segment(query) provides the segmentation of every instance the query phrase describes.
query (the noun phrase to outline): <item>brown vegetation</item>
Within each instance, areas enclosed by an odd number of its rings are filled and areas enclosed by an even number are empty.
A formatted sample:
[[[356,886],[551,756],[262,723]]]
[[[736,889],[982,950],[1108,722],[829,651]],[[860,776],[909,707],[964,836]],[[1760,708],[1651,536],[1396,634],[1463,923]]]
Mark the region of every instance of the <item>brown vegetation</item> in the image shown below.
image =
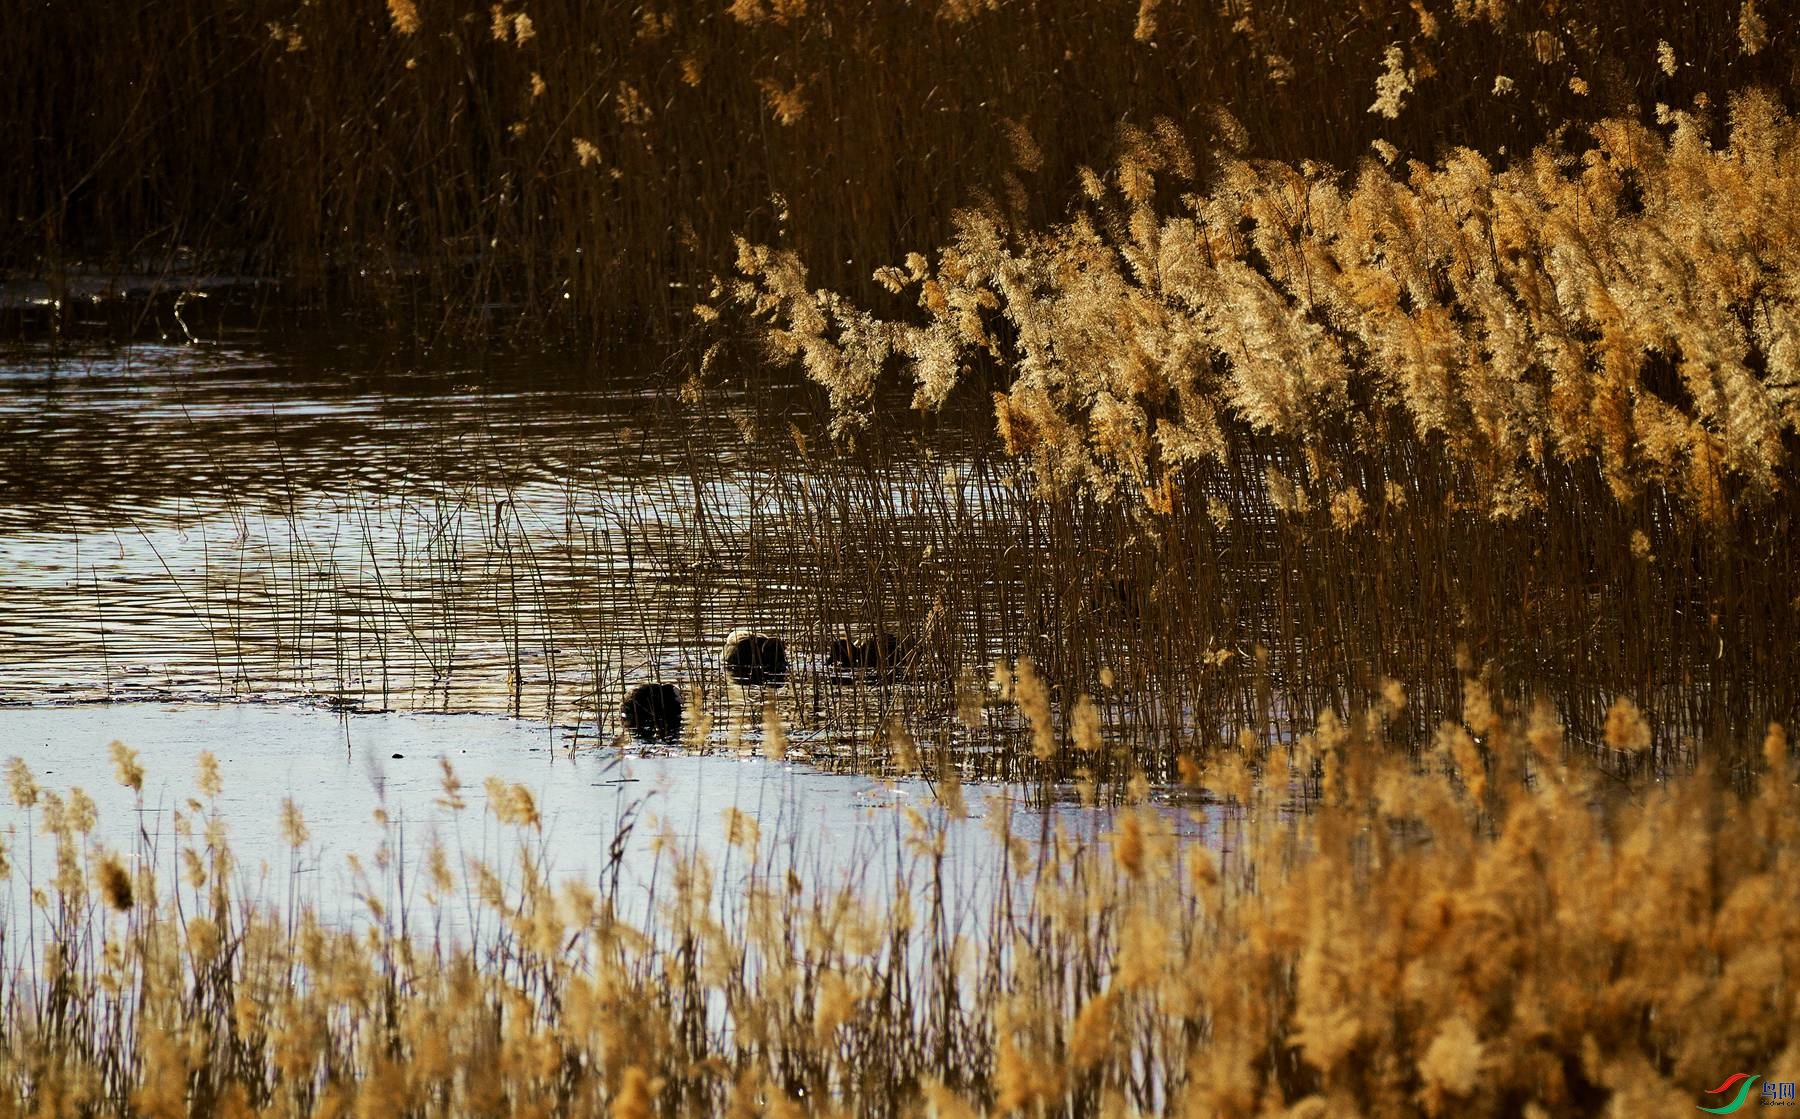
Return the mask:
[[[865,293],[871,268],[916,247],[945,241],[954,209],[984,194],[1038,222],[1061,216],[1077,168],[1106,162],[1116,124],[1167,118],[1202,146],[1349,168],[1378,140],[1407,158],[1435,159],[1444,143],[1524,153],[1572,121],[1759,83],[1791,83],[1797,38],[1785,6],[1747,0],[1552,3],[1144,3],[814,0],[684,4],[518,0],[401,0],[352,8],[287,0],[81,1],[41,6],[0,40],[0,135],[10,168],[0,192],[0,265],[58,277],[77,265],[160,269],[189,249],[201,268],[248,268],[284,276],[292,295],[343,316],[421,330],[484,328],[531,340],[682,330],[708,275],[728,266],[735,232],[766,242],[783,230],[826,286]]]
[[[1420,765],[1383,751],[1384,728],[1407,699],[1397,684],[1347,721],[1330,715],[1297,744],[1246,744],[1187,774],[1227,803],[1232,856],[1173,835],[1169,810],[1122,808],[1105,835],[1011,836],[984,909],[944,895],[944,823],[911,813],[890,902],[775,869],[776,838],[741,816],[729,828],[750,880],[715,898],[715,868],[671,843],[652,919],[627,921],[608,883],[555,883],[544,873],[542,823],[528,791],[489,779],[487,809],[518,838],[513,862],[456,867],[435,841],[418,867],[404,866],[395,841],[356,874],[364,913],[347,926],[324,922],[312,906],[247,895],[224,835],[215,774],[179,815],[178,872],[145,844],[129,861],[95,842],[92,801],[47,793],[16,759],[8,775],[13,805],[56,846],[54,882],[23,882],[45,939],[27,944],[10,923],[0,1040],[0,1115],[232,1114],[1065,1115],[1679,1115],[1732,1070],[1790,1067],[1800,1056],[1800,1021],[1786,992],[1800,946],[1800,923],[1786,893],[1800,846],[1790,752],[1780,727],[1767,732],[1758,789],[1741,800],[1702,773],[1620,798],[1568,754],[1549,708],[1511,711],[1472,682],[1463,720],[1444,723]],[[303,818],[286,805],[283,830],[297,852],[309,842]],[[1315,788],[1316,810],[1290,814],[1290,782]],[[443,915],[467,906],[475,935],[444,932]],[[131,751],[114,746],[121,781],[143,787]],[[444,803],[460,811],[465,791],[446,765]]]
[[[1121,486],[1156,505],[1164,477],[1260,439],[1304,454],[1303,476],[1269,475],[1269,500],[1284,513],[1322,505],[1346,531],[1408,484],[1364,463],[1416,445],[1445,454],[1461,497],[1504,519],[1543,507],[1556,474],[1597,470],[1621,503],[1657,487],[1683,496],[1706,521],[1721,523],[1739,499],[1762,507],[1784,490],[1790,445],[1800,421],[1800,130],[1770,93],[1733,97],[1728,142],[1714,149],[1705,114],[1664,110],[1666,133],[1621,118],[1598,123],[1585,153],[1549,145],[1505,168],[1466,148],[1434,166],[1364,164],[1352,180],[1325,167],[1227,159],[1202,193],[1190,145],[1171,123],[1122,131],[1123,155],[1107,182],[1084,170],[1090,212],[1042,232],[1019,228],[997,209],[962,210],[956,238],[930,262],[918,255],[876,277],[895,291],[916,291],[923,323],[886,322],[811,286],[795,254],[742,244],[737,299],[775,322],[769,341],[828,389],[841,413],[862,407],[890,359],[905,363],[916,386],[915,407],[940,408],[974,361],[997,361],[1010,384],[994,401],[1000,436],[1011,453],[1030,452],[1044,486],[1083,482],[1105,499]],[[1165,178],[1180,204],[1159,208],[1158,178]]]
[[[1268,725],[1249,698],[1268,670],[1325,689],[1297,701],[1308,720],[1392,673],[1420,681],[1438,710],[1453,696],[1452,656],[1491,660],[1512,681],[1550,680],[1583,738],[1596,741],[1608,696],[1637,690],[1670,736],[1730,744],[1790,710],[1800,601],[1795,595],[1794,451],[1800,444],[1800,129],[1769,92],[1733,97],[1725,142],[1714,146],[1708,112],[1663,110],[1660,130],[1619,118],[1598,123],[1583,151],[1553,143],[1501,166],[1466,148],[1435,164],[1365,161],[1353,177],[1315,165],[1225,158],[1209,176],[1172,123],[1121,130],[1122,158],[1107,176],[1082,172],[1089,203],[1072,221],[1038,229],[993,206],[962,210],[952,242],[874,275],[919,306],[915,317],[886,319],[813,282],[797,252],[742,242],[733,300],[762,323],[768,347],[829,390],[841,432],[863,424],[882,376],[904,369],[918,409],[939,409],[968,381],[999,380],[993,406],[1000,441],[1027,466],[1044,506],[1027,534],[1042,555],[1094,559],[1039,569],[1051,600],[1037,616],[1067,642],[1046,650],[1061,680],[1110,664],[1133,670],[1132,684],[1169,704],[1164,730],[1192,725],[1180,712],[1230,710],[1239,724]]]
[[[435,671],[457,660],[462,613],[497,621],[511,711],[525,711],[527,648],[546,712],[577,660],[589,711],[627,681],[603,656],[625,611],[593,610],[601,581],[723,604],[795,640],[792,706],[821,721],[854,709],[849,764],[932,781],[939,808],[905,819],[891,892],[804,881],[741,814],[728,828],[742,890],[665,841],[649,917],[626,917],[614,881],[555,882],[530,793],[490,778],[485,801],[516,860],[455,865],[439,843],[415,867],[396,840],[356,867],[363,913],[340,922],[248,892],[227,843],[216,766],[180,811],[174,849],[107,850],[81,790],[52,795],[16,760],[7,774],[22,828],[0,845],[20,903],[0,923],[0,1115],[1688,1115],[1731,1072],[1800,1066],[1794,764],[1782,724],[1800,695],[1800,129],[1786,111],[1794,31],[1755,3],[882,5],[736,0],[727,8],[393,0],[346,17],[329,4],[55,5],[1,40],[0,136],[25,167],[1,186],[0,259],[55,281],[83,255],[166,266],[178,249],[283,275],[315,306],[346,297],[397,327],[590,337],[756,318],[760,338],[830,396],[834,436],[789,421],[792,397],[732,411],[731,454],[676,440],[649,482],[595,468],[560,500],[564,539],[539,551],[504,477],[393,522],[430,544],[366,595],[377,611],[440,610],[441,629],[399,646]],[[968,776],[1121,803],[1089,833],[1006,840],[981,909],[946,894],[945,817]],[[923,412],[977,400],[1011,458],[945,465],[871,404],[897,366]],[[891,632],[906,671],[832,681],[828,639]],[[780,705],[732,693],[728,747],[791,748]],[[1222,804],[1226,847],[1180,839],[1151,800]],[[707,676],[687,690],[687,741],[714,749]],[[55,847],[52,881],[6,847],[41,833]],[[122,745],[119,781],[142,795],[144,773]],[[683,399],[704,398],[716,364],[701,363]],[[288,842],[309,843],[299,811],[282,809]]]

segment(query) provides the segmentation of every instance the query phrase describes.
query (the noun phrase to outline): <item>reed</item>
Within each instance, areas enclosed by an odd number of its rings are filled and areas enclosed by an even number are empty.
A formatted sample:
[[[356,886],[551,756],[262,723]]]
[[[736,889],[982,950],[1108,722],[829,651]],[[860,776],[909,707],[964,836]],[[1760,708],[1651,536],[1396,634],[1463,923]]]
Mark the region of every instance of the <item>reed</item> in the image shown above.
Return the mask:
[[[96,840],[94,804],[78,790],[51,793],[15,758],[7,774],[21,844],[34,834],[54,848],[52,879],[38,881],[32,858],[7,867],[18,900],[6,925],[0,1109],[23,1115],[587,1112],[618,1116],[848,1114],[1584,1115],[1614,1109],[1682,1115],[1732,1069],[1783,1069],[1796,1058],[1800,1025],[1783,983],[1800,931],[1784,892],[1799,843],[1791,751],[1779,726],[1760,743],[1758,784],[1740,797],[1704,771],[1622,797],[1569,747],[1549,705],[1514,708],[1471,685],[1469,702],[1414,762],[1382,746],[1407,697],[1398,685],[1295,742],[1245,744],[1184,770],[1191,785],[1228,807],[1224,831],[1202,841],[1177,837],[1171,810],[1127,804],[1105,826],[1021,836],[1001,808],[989,815],[1010,850],[976,908],[947,890],[945,810],[907,814],[905,849],[874,869],[894,886],[807,880],[774,856],[784,841],[742,816],[728,822],[730,872],[666,841],[647,906],[622,899],[616,879],[557,881],[545,871],[543,822],[527,790],[491,778],[480,797],[445,766],[443,803],[458,814],[479,798],[512,860],[458,862],[435,840],[408,864],[397,833],[355,871],[357,912],[328,919],[305,894],[269,899],[249,887],[226,840],[215,769],[179,814],[173,849],[110,850]],[[113,747],[118,778],[142,797],[145,777],[128,748]],[[289,803],[282,828],[296,856],[310,845],[304,817]],[[1296,816],[1287,805],[1298,784],[1316,788],[1316,810]],[[1646,739],[1622,730],[1615,748],[1633,754]]]
[[[421,0],[345,13],[291,0],[81,3],[42,9],[0,39],[0,137],[14,169],[4,185],[0,266],[63,282],[87,270],[253,273],[283,277],[290,301],[330,316],[433,337],[445,331],[533,340],[688,332],[710,275],[727,270],[735,233],[765,242],[784,230],[824,286],[870,295],[873,266],[950,237],[954,210],[984,196],[1035,221],[1059,218],[1079,167],[1104,164],[1116,124],[1166,118],[1205,147],[1349,168],[1377,141],[1402,158],[1435,159],[1447,139],[1483,151],[1529,152],[1562,126],[1658,102],[1687,106],[1697,93],[1789,80],[1797,38],[1787,8],[1754,0],[1479,4],[1140,4],[832,1],[701,5]]]
[[[874,275],[918,311],[887,319],[815,283],[798,252],[742,241],[732,303],[759,324],[767,348],[827,390],[840,434],[869,427],[874,393],[890,377],[911,384],[914,408],[931,412],[992,383],[996,432],[1036,496],[1023,533],[1038,558],[1034,614],[1060,678],[1084,680],[1108,663],[1151,675],[1171,732],[1191,727],[1181,711],[1251,713],[1258,676],[1311,677],[1321,690],[1298,686],[1303,720],[1375,685],[1355,673],[1399,661],[1440,699],[1456,690],[1455,661],[1490,662],[1521,682],[1547,663],[1583,693],[1570,716],[1592,742],[1608,695],[1641,692],[1671,738],[1736,743],[1790,706],[1793,682],[1763,654],[1795,650],[1793,452],[1800,443],[1800,376],[1791,339],[1800,193],[1795,125],[1772,92],[1752,91],[1732,98],[1719,143],[1709,109],[1661,110],[1660,129],[1619,118],[1596,123],[1584,149],[1559,141],[1499,166],[1466,148],[1433,165],[1366,160],[1352,178],[1318,165],[1226,158],[1205,175],[1177,127],[1121,128],[1121,156],[1106,177],[1084,171],[1088,202],[1070,221],[1036,228],[995,205],[961,210],[953,240]],[[1698,686],[1700,648],[1726,673]],[[1610,633],[1597,664],[1588,637]]]

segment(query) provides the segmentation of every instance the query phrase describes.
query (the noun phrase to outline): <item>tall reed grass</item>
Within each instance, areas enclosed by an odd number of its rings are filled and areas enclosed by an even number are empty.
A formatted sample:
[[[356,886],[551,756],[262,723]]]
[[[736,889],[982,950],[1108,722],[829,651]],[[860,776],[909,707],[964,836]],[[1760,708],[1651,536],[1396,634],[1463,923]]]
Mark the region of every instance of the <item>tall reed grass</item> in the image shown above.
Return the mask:
[[[1322,507],[1345,532],[1407,492],[1402,467],[1357,469],[1397,445],[1443,456],[1455,499],[1508,519],[1545,506],[1557,473],[1597,471],[1620,503],[1657,488],[1685,497],[1705,520],[1721,523],[1740,501],[1762,507],[1784,490],[1793,438],[1800,430],[1800,265],[1790,253],[1800,231],[1800,131],[1773,93],[1754,90],[1731,99],[1727,142],[1713,146],[1711,112],[1659,109],[1665,130],[1618,118],[1597,123],[1587,151],[1548,145],[1503,167],[1466,148],[1433,165],[1364,162],[1353,178],[1323,166],[1226,159],[1206,192],[1187,141],[1171,122],[1122,130],[1123,155],[1107,179],[1083,170],[1090,205],[1075,220],[1040,231],[1016,225],[998,208],[960,210],[957,236],[936,255],[877,271],[879,281],[916,299],[923,322],[886,321],[812,285],[798,254],[741,242],[736,300],[774,323],[767,340],[781,355],[799,359],[850,423],[886,366],[905,365],[920,409],[941,408],[973,362],[998,362],[1010,385],[994,402],[999,433],[1011,453],[1031,452],[1042,485],[1086,484],[1104,499],[1120,489],[1166,507],[1164,480],[1192,461],[1221,460],[1253,439],[1303,455],[1297,471],[1268,467],[1269,501],[1284,514]]]
[[[1644,695],[1671,737],[1738,743],[1769,718],[1790,719],[1800,602],[1795,596],[1794,450],[1800,446],[1800,393],[1797,126],[1772,92],[1732,97],[1722,134],[1710,108],[1661,109],[1658,128],[1620,117],[1596,123],[1584,144],[1552,143],[1500,164],[1465,148],[1433,164],[1367,158],[1352,177],[1322,166],[1225,157],[1209,173],[1173,122],[1121,129],[1121,158],[1107,174],[1081,172],[1088,201],[1070,221],[1038,228],[995,204],[959,211],[957,235],[930,257],[916,253],[874,276],[918,309],[890,319],[816,283],[799,252],[742,240],[732,301],[761,325],[766,346],[828,390],[842,434],[865,428],[877,387],[901,378],[926,412],[992,384],[996,432],[1043,501],[1025,534],[1042,560],[1040,617],[1062,680],[1114,664],[1153,674],[1172,729],[1194,725],[1182,712],[1247,711],[1271,676],[1313,676],[1325,689],[1299,701],[1307,719],[1374,685],[1355,672],[1397,661],[1441,702],[1457,689],[1453,663],[1491,660],[1517,682],[1555,678],[1583,738],[1597,740],[1607,697],[1625,689]]]
[[[161,268],[179,258],[197,268],[257,270],[287,277],[290,294],[330,315],[436,334],[448,326],[531,339],[675,333],[690,325],[707,276],[728,268],[734,233],[766,241],[784,229],[826,286],[867,293],[873,266],[950,237],[953,209],[985,195],[1039,222],[1059,217],[1077,169],[1106,161],[1116,124],[1167,118],[1204,145],[1349,168],[1377,140],[1411,158],[1434,159],[1446,142],[1524,154],[1571,121],[1792,76],[1796,38],[1790,10],[1763,0],[1514,3],[1142,4],[752,0],[696,6],[562,0],[406,0],[345,10],[290,0],[76,3],[38,7],[0,39],[0,140],[13,171],[0,186],[0,266],[59,277],[78,267]]]
[[[485,807],[516,857],[458,865],[435,841],[410,865],[395,841],[357,867],[358,915],[329,920],[305,897],[269,898],[250,890],[227,841],[216,768],[205,764],[171,849],[110,850],[95,840],[92,799],[47,791],[16,758],[9,767],[13,859],[33,834],[54,847],[54,876],[36,881],[29,858],[13,865],[0,1050],[0,1110],[9,1115],[368,1114],[852,1115],[1682,1115],[1734,1070],[1786,1071],[1800,1058],[1800,1025],[1789,990],[1800,927],[1785,891],[1799,847],[1791,750],[1779,726],[1761,742],[1759,785],[1741,798],[1702,773],[1621,793],[1570,753],[1551,707],[1510,708],[1472,682],[1466,707],[1415,763],[1381,746],[1407,695],[1396,684],[1346,718],[1328,715],[1300,742],[1253,742],[1184,771],[1189,781],[1232,806],[1228,855],[1174,835],[1168,808],[1124,807],[1104,832],[1017,835],[1003,811],[989,816],[1008,849],[985,905],[972,910],[944,891],[945,817],[960,801],[909,818],[889,900],[773,868],[780,841],[743,816],[731,823],[734,886],[697,854],[667,843],[647,918],[628,918],[614,879],[559,883],[545,871],[543,822],[527,790],[490,780]],[[1612,746],[1629,755],[1646,743],[1634,706],[1619,702]],[[119,779],[141,794],[146,776],[127,747],[113,747]],[[287,843],[308,850],[306,822],[290,803],[282,808]],[[471,796],[446,765],[443,803],[461,812]],[[1305,789],[1317,809],[1298,816],[1288,806]],[[1076,748],[1104,752],[1090,731]]]

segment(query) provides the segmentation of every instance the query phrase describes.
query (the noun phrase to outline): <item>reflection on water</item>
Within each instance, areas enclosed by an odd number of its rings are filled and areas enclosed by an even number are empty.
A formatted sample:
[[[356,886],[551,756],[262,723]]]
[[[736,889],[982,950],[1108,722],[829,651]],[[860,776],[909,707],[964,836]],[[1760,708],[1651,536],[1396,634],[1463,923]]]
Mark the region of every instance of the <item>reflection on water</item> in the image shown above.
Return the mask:
[[[779,701],[794,724],[812,727],[826,710],[865,732],[892,700],[885,689],[834,685],[821,669],[830,634],[917,627],[971,607],[942,593],[959,548],[1004,529],[1003,480],[930,451],[904,457],[875,479],[850,462],[816,457],[807,416],[785,414],[783,401],[721,386],[698,408],[677,408],[669,379],[629,363],[596,372],[547,367],[399,370],[350,350],[140,346],[58,360],[20,355],[0,370],[0,693],[3,701],[314,696],[356,708],[503,711],[574,723],[610,737],[626,687],[653,678],[722,693],[716,645],[736,625],[753,624],[789,636],[797,669]],[[854,537],[848,491],[882,513],[879,533]],[[947,686],[944,666],[914,688]]]

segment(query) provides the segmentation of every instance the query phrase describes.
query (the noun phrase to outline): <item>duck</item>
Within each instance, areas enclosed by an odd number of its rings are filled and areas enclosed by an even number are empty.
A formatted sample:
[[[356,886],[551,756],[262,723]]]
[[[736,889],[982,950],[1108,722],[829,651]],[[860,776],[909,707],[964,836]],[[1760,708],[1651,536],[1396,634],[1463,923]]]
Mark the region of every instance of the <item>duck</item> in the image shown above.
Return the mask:
[[[911,638],[901,638],[884,630],[853,643],[848,636],[837,637],[827,651],[827,665],[839,675],[868,674],[883,676],[898,674],[912,661],[917,650],[917,641]]]
[[[721,650],[721,659],[724,669],[734,682],[747,685],[778,685],[785,681],[788,668],[788,661],[785,642],[780,638],[741,628],[732,631],[726,638]]]
[[[645,741],[659,741],[672,739],[680,735],[683,719],[683,703],[679,690],[672,684],[660,682],[638,684],[627,694],[620,710],[625,726],[634,736]]]

